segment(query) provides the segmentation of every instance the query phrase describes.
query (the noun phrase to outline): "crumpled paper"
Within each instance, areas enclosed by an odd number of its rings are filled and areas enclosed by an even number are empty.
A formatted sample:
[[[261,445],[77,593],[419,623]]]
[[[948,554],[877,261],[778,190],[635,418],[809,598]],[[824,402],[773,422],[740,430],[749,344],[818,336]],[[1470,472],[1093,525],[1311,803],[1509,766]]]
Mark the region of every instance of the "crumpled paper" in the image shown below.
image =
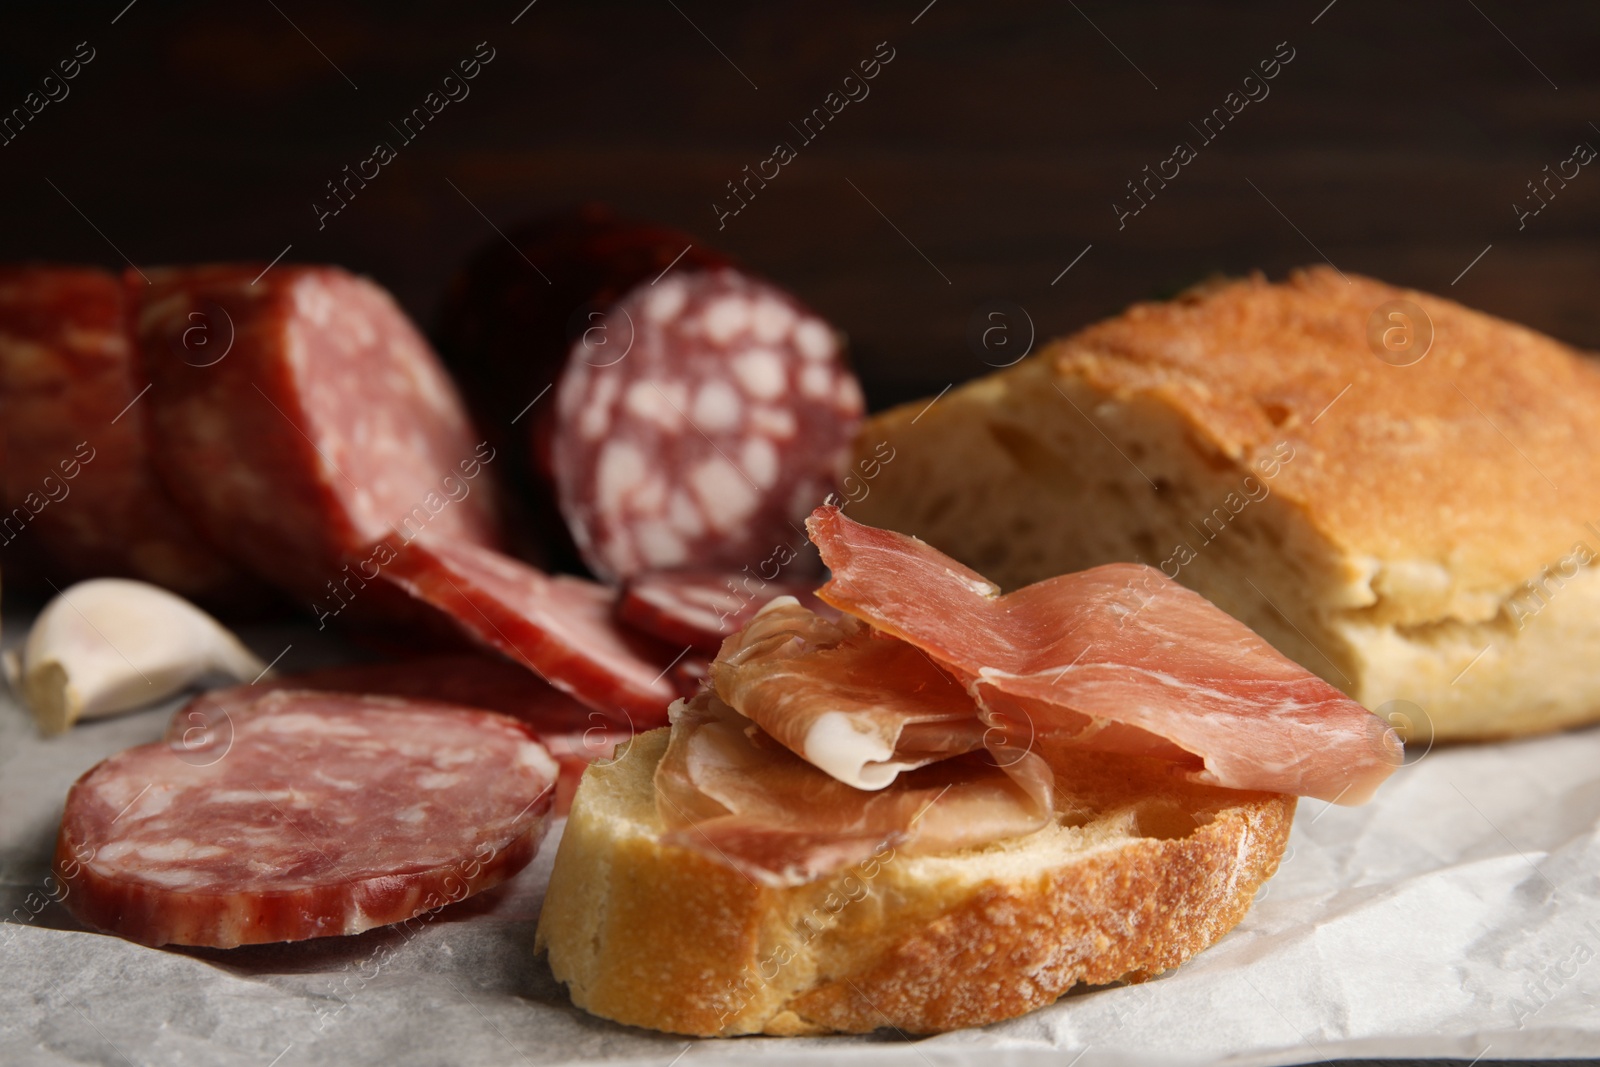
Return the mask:
[[[64,737],[42,740],[13,696],[0,697],[0,915],[0,1064],[154,1064],[259,1067],[384,1063],[386,1067],[619,1062],[633,1064],[728,1062],[927,1065],[963,1062],[1089,1067],[1105,1064],[1285,1064],[1358,1057],[1516,1058],[1589,1056],[1600,1052],[1600,729],[1477,747],[1433,748],[1399,771],[1368,806],[1346,809],[1302,800],[1285,860],[1240,926],[1189,963],[1147,984],[1076,992],[1019,1020],[918,1040],[887,1031],[867,1037],[698,1041],[619,1026],[574,1009],[531,942],[560,827],[528,870],[498,890],[447,908],[412,934],[392,927],[353,937],[231,950],[154,950],[82,929],[48,893],[49,859],[64,797],[72,781],[105,755],[158,738],[175,704],[79,726]],[[283,649],[285,634],[245,633],[264,660]],[[23,628],[7,619],[7,643],[18,641]],[[328,647],[307,630],[296,645]],[[316,665],[286,656],[285,670]]]

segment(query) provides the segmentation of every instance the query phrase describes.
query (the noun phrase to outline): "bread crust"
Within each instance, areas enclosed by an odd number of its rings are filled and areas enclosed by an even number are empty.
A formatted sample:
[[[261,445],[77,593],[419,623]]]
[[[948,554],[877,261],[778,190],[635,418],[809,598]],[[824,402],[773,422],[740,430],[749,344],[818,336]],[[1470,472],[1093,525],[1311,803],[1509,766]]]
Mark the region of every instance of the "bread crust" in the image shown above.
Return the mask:
[[[866,424],[858,440],[857,459],[890,454],[851,516],[873,525],[917,535],[1007,588],[1120,559],[1149,563],[1213,600],[1292,658],[1388,719],[1410,743],[1501,738],[1560,729],[1600,719],[1600,679],[1586,668],[1600,648],[1600,483],[1588,474],[1590,427],[1600,419],[1600,364],[1558,341],[1435,296],[1316,266],[1273,284],[1258,276],[1204,285],[1169,302],[1141,304],[1046,347],[1034,357],[940,396],[883,413]],[[1404,304],[1415,349],[1394,355],[1368,334]]]
[[[579,1007],[617,1022],[692,1035],[859,1033],[885,1028],[922,1033],[993,1023],[1050,1003],[1077,984],[1143,980],[1178,964],[1218,939],[1242,919],[1259,885],[1277,869],[1295,809],[1295,798],[1188,786],[1142,762],[1128,770],[1050,755],[1059,772],[1082,772],[1078,789],[1068,784],[1063,824],[1018,842],[944,856],[920,857],[892,853],[816,883],[786,889],[765,888],[700,852],[661,845],[651,782],[667,737],[665,730],[640,735],[617,763],[585,772],[559,850],[535,940]]]
[[[1302,508],[1306,520],[1348,557],[1432,562],[1448,569],[1452,588],[1432,604],[1414,596],[1395,608],[1414,622],[1449,614],[1467,618],[1478,608],[1477,595],[1516,585],[1565,554],[1591,521],[1600,521],[1600,480],[1592,476],[1592,429],[1600,413],[1600,366],[1570,346],[1520,326],[1433,295],[1320,266],[1294,271],[1279,285],[1260,276],[1208,286],[1172,301],[1141,304],[1048,347],[1039,357],[1052,362],[1059,381],[1080,381],[1098,392],[1157,394],[1183,420],[1199,442],[1237,464],[1287,438],[1300,453],[1275,481],[1273,491]],[[1368,322],[1379,309],[1398,300],[1416,305],[1431,323],[1432,344],[1418,362],[1399,367],[1377,357],[1368,339]]]

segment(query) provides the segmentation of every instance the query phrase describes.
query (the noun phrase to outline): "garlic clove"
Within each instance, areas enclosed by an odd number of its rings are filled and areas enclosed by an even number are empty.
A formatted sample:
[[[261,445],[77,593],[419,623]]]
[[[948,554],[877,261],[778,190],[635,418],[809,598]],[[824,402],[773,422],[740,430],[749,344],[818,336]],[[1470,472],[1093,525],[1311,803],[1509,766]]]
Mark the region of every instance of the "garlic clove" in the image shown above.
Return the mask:
[[[124,579],[94,579],[71,586],[48,603],[35,622],[16,662],[6,664],[12,683],[46,735],[63,732],[80,719],[101,717],[158,703],[209,675],[221,675],[235,681],[265,674],[266,666],[214,618],[180,597],[148,583]]]

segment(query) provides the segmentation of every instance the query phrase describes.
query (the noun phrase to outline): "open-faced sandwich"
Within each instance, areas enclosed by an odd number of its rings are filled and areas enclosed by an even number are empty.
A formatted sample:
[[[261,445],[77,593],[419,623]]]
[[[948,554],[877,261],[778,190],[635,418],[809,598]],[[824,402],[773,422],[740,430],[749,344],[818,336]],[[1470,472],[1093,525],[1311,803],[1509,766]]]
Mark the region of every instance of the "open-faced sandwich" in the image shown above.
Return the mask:
[[[825,506],[807,525],[833,575],[819,594],[841,617],[779,597],[721,646],[706,691],[673,705],[671,727],[640,735],[610,763],[588,769],[577,791],[542,912],[536,940],[578,1006],[623,1023],[688,1034],[863,1032],[885,1027],[920,1033],[995,1022],[1049,1003],[1076,984],[1143,980],[1178,964],[1232,929],[1281,858],[1298,795],[1358,804],[1401,762],[1400,741],[1384,723],[1202,598],[1148,567],[1121,563],[1052,579],[1009,593],[914,538],[864,526]]]

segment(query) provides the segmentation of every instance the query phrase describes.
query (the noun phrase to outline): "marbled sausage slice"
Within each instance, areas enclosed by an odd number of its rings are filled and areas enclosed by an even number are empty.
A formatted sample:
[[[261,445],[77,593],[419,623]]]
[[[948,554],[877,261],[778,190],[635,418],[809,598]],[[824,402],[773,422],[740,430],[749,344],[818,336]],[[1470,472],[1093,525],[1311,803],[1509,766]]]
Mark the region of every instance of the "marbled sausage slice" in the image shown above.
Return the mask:
[[[668,705],[678,695],[666,673],[685,652],[620,626],[613,617],[613,593],[601,585],[571,576],[551,576],[518,560],[475,545],[422,538],[402,546],[382,571],[384,580],[449,617],[467,636],[525,665],[554,686],[619,724],[641,729],[664,724]]]
[[[766,582],[745,573],[681,571],[642,574],[629,581],[618,599],[617,615],[625,623],[681,647],[687,644],[700,651],[715,654],[725,639],[743,628],[765,604],[780,596],[793,596],[808,609],[829,618],[837,618],[839,613],[816,598],[814,591],[819,581],[779,579]]]
[[[116,275],[92,267],[0,267],[0,395],[4,440],[4,516],[0,518],[0,539],[8,582],[44,591],[92,577],[128,577],[156,583],[219,611],[265,606],[269,592],[203,542],[159,483],[144,439],[148,401],[135,361],[124,284]]]
[[[561,768],[554,813],[564,815],[583,770],[592,762],[610,758],[617,743],[631,736],[631,731],[552,686],[520,664],[493,654],[463,654],[425,656],[394,662],[348,664],[203,692],[175,711],[164,735],[169,744],[186,749],[204,749],[227,735],[232,709],[248,706],[269,691],[288,689],[377,695],[438,702],[506,714],[527,724]]]
[[[303,691],[277,691],[229,714],[229,730],[197,746],[143,745],[106,759],[80,778],[69,794],[57,845],[56,870],[69,890],[64,902],[81,921],[138,942],[223,947],[354,933],[411,918],[502,882],[528,863],[543,837],[556,781],[556,765],[523,724],[499,715],[430,702]]]
[[[375,594],[363,591],[372,574],[362,548],[383,537],[440,536],[488,546],[500,543],[490,446],[481,445],[455,390],[430,348],[386,291],[338,268],[279,265],[264,273],[252,264],[151,270],[138,313],[140,353],[153,384],[149,398],[156,464],[168,488],[206,535],[265,578],[323,612],[340,612],[350,596],[358,614],[376,615]]]
[[[757,567],[798,540],[799,522],[830,496],[863,413],[863,395],[834,331],[782,290],[730,269],[686,273],[676,270],[627,292],[574,345],[557,387],[551,465],[560,508],[588,567],[610,581],[656,570]]]
[[[605,319],[605,312],[626,293],[663,275],[732,266],[730,259],[692,235],[662,225],[619,217],[603,204],[591,203],[508,228],[476,253],[451,282],[440,309],[438,336],[441,354],[463,390],[483,430],[503,454],[504,471],[516,485],[514,521],[527,528],[544,552],[533,557],[557,570],[578,571],[582,566],[556,505],[549,456],[554,422],[553,388],[567,366],[574,339]]]

